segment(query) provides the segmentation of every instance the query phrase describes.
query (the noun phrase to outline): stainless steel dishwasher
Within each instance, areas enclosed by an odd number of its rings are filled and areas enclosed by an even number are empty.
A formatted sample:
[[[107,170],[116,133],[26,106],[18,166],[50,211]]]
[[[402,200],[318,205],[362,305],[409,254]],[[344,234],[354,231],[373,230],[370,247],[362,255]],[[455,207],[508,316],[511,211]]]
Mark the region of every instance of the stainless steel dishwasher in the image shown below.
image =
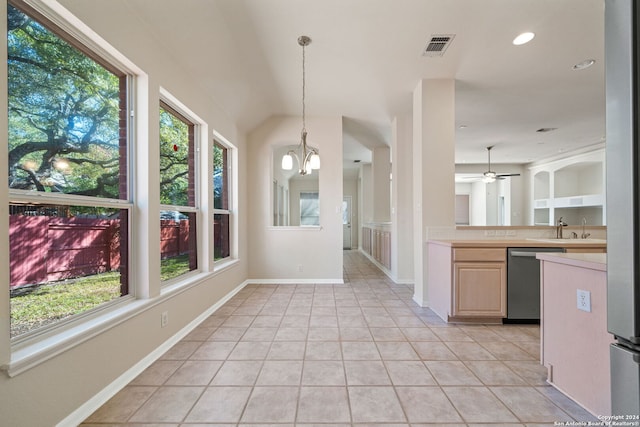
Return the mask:
[[[564,252],[564,248],[537,248],[527,247],[521,248],[508,248],[507,253],[507,316],[503,323],[538,323],[540,319],[540,270],[539,261],[536,257],[536,253],[543,252]]]

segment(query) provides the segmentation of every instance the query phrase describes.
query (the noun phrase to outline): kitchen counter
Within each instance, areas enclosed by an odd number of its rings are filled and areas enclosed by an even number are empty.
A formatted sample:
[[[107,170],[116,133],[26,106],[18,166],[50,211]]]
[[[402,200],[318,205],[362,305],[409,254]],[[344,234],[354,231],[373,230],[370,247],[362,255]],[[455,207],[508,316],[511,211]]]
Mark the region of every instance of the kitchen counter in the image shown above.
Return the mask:
[[[433,244],[447,246],[454,248],[496,248],[519,247],[550,247],[573,248],[577,249],[581,248],[606,249],[606,240],[602,239],[560,239],[538,238],[530,238],[526,239],[485,239],[473,240],[461,239],[443,240],[445,239],[429,240],[428,242]]]
[[[429,300],[428,305],[439,317],[448,322],[469,322],[500,323],[507,315],[507,268],[506,264],[507,248],[565,248],[567,252],[599,252],[601,257],[606,250],[606,239],[590,239],[506,238],[504,239],[435,239],[427,241],[427,278]],[[583,263],[594,258],[583,258]]]
[[[537,255],[538,259],[555,263],[595,270],[606,272],[607,268],[606,253],[541,253]]]
[[[609,346],[613,341],[613,336],[607,332],[606,254],[586,253],[538,253],[537,257],[541,262],[541,362],[548,370],[548,382],[595,415],[611,415],[610,390],[610,363]]]

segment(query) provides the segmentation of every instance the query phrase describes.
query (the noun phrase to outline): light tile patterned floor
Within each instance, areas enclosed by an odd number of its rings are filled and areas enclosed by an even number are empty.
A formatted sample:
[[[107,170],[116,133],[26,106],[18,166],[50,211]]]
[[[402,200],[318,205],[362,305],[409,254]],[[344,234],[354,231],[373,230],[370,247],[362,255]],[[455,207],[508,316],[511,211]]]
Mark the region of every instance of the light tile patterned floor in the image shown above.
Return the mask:
[[[441,424],[451,427],[491,423],[504,426],[550,424],[556,421],[597,421],[592,416],[568,398],[546,384],[545,370],[539,363],[539,327],[527,325],[466,326],[446,324],[429,310],[418,307],[412,300],[412,286],[396,285],[357,251],[345,251],[344,256],[344,285],[250,285],[245,288],[85,421],[84,426],[232,426],[275,424],[284,426],[321,424],[325,426],[372,425],[415,426]]]

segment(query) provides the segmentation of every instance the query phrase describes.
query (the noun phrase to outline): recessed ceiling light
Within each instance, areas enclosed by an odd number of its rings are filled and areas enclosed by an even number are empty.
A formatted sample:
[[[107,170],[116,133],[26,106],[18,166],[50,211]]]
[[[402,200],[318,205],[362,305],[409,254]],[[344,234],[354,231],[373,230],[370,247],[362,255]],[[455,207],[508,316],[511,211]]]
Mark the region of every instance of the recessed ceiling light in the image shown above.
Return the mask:
[[[463,124],[461,125],[459,125],[459,129],[465,129],[469,126]]]
[[[522,33],[515,38],[512,43],[515,45],[522,45],[527,43],[531,41],[535,36],[535,34],[531,32],[524,32],[526,33]]]
[[[592,66],[596,61],[593,59],[588,59],[576,64],[571,68],[574,70],[583,70]]]

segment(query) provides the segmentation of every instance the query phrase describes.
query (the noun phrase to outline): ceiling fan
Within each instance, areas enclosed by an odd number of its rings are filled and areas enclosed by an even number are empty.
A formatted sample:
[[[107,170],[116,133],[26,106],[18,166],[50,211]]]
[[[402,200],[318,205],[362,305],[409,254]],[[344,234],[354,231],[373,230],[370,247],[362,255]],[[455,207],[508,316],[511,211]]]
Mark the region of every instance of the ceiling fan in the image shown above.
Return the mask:
[[[520,173],[512,174],[499,174],[491,170],[491,150],[494,146],[488,146],[487,148],[488,162],[488,166],[487,171],[484,172],[482,180],[487,183],[493,182],[497,179],[501,180],[511,176],[520,176]]]
[[[487,170],[482,175],[482,181],[486,183],[491,183],[497,180],[502,180],[507,177],[518,176],[521,174],[517,173],[506,173],[508,174],[497,173],[491,170],[491,150],[493,146],[486,147],[487,151],[488,159],[488,165]]]

